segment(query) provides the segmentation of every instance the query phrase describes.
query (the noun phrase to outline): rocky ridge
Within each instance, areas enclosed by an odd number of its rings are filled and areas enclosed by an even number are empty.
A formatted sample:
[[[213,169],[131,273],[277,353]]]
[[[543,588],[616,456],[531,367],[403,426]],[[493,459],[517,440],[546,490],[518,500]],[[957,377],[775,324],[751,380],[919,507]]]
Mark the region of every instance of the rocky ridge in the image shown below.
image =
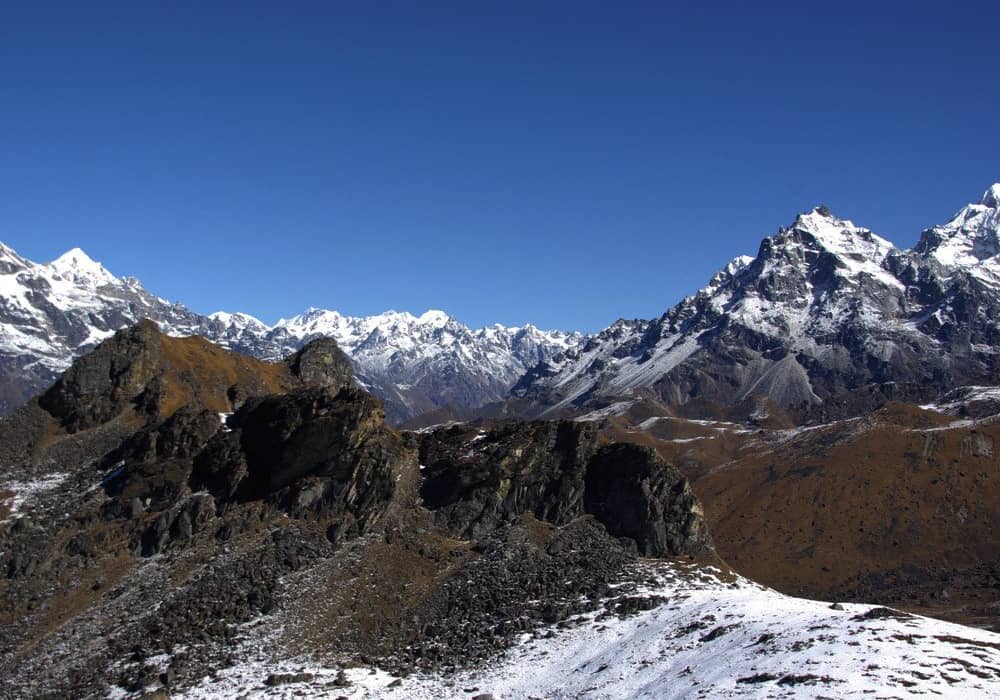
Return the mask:
[[[192,338],[170,338],[146,322],[117,333],[71,367],[49,391],[0,422],[0,505],[0,675],[6,680],[0,696],[54,697],[180,689],[235,662],[232,643],[254,619],[263,624],[280,609],[300,608],[287,643],[330,650],[331,662],[347,665],[370,661],[396,673],[449,671],[494,658],[522,635],[594,608],[631,570],[639,549],[651,555],[714,556],[700,510],[683,477],[639,447],[618,455],[599,445],[593,432],[577,424],[507,424],[480,440],[450,431],[401,434],[386,426],[381,402],[355,385],[345,358],[330,339],[313,341],[284,363],[262,363]],[[618,462],[629,467],[613,499],[601,499],[587,483],[604,490]],[[562,455],[549,441],[560,434],[579,446]],[[420,455],[436,455],[433,466],[421,471]],[[465,488],[467,472],[481,476],[475,488]],[[475,512],[473,528],[454,514]],[[470,459],[464,453],[481,442],[485,449]],[[194,368],[211,368],[212,382]]]

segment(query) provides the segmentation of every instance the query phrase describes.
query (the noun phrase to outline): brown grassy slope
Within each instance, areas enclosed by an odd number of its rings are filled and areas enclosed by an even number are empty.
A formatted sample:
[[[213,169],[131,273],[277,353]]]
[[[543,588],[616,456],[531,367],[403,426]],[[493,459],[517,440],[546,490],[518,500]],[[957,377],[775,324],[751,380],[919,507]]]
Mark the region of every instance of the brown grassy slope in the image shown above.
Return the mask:
[[[606,428],[614,437],[654,446],[664,458],[686,470],[703,504],[719,553],[742,574],[788,593],[830,598],[848,598],[893,603],[954,619],[990,624],[1000,619],[1000,543],[995,528],[1000,519],[1000,420],[987,420],[973,424],[901,404],[892,404],[868,417],[801,431],[742,431],[722,424],[706,425],[668,418],[640,431],[609,423]]]
[[[296,384],[286,364],[266,362],[228,351],[198,336],[179,338],[163,336],[160,372],[165,384],[166,391],[160,410],[160,417],[167,417],[184,405],[194,404],[219,412],[232,411],[227,392],[232,385],[242,384],[253,388],[255,394],[275,394],[284,392]]]

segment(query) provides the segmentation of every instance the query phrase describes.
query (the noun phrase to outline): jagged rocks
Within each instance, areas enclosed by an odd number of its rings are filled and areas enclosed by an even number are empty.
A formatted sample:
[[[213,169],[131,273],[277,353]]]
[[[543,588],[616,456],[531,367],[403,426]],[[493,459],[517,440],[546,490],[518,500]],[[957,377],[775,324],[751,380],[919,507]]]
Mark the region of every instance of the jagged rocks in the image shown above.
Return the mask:
[[[425,465],[421,495],[426,506],[435,512],[440,523],[462,537],[479,537],[524,513],[530,513],[543,520],[562,525],[582,513],[585,465],[597,446],[596,430],[590,424],[565,422],[557,423],[506,423],[490,431],[478,433],[462,427],[426,434],[421,441],[421,464]]]
[[[594,515],[613,535],[632,539],[647,557],[699,553],[711,547],[700,506],[682,473],[662,463],[651,450],[633,445],[599,446],[596,430],[592,423],[576,422],[505,423],[488,431],[472,431],[462,426],[420,435],[424,480],[420,491],[426,506],[434,512],[438,522],[459,536],[477,538],[527,513],[560,526],[584,514]]]
[[[329,521],[337,536],[332,541],[363,532],[381,515],[391,500],[400,470],[412,461],[398,436],[384,426],[381,406],[374,398],[356,389],[343,389],[335,394],[326,388],[313,388],[282,395],[253,399],[229,419],[229,427],[223,431],[217,415],[184,407],[162,423],[139,432],[106,460],[115,467],[101,484],[110,498],[102,507],[103,518],[133,520],[141,530],[133,546],[146,557],[190,540],[211,520],[243,504],[259,502],[292,517]],[[223,533],[232,528],[222,523]]]
[[[115,417],[147,390],[156,376],[156,370],[162,354],[162,339],[155,324],[150,321],[142,321],[134,326],[120,331],[89,354],[74,363],[50,389],[40,396],[39,402],[42,407],[61,421],[67,429],[74,432],[101,424]]]
[[[191,487],[206,488],[222,500],[267,499],[293,515],[343,519],[358,533],[364,530],[390,502],[399,470],[406,459],[402,441],[384,425],[384,414],[378,401],[361,390],[346,388],[336,393],[327,388],[316,388],[251,400],[228,420],[229,432],[220,434],[196,460]]]
[[[635,540],[642,555],[658,557],[700,552],[711,546],[702,509],[687,480],[677,469],[663,465],[651,449],[631,444],[618,444],[604,447],[589,461],[586,474],[585,509],[605,525],[610,533]]]
[[[140,541],[140,554],[147,557],[161,552],[174,543],[182,544],[190,541],[193,536],[206,528],[207,524],[214,520],[216,513],[216,505],[212,496],[205,494],[197,494],[182,502],[176,507],[159,515],[142,533]]]
[[[286,362],[294,376],[307,386],[325,387],[335,392],[342,388],[350,387],[353,383],[354,375],[350,360],[332,338],[318,338],[308,344],[288,358]]]

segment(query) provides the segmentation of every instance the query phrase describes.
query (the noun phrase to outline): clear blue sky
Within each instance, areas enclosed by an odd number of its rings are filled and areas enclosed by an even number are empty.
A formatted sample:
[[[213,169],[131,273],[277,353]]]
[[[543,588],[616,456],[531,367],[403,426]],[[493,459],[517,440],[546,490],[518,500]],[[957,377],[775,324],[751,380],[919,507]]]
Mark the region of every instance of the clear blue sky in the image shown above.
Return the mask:
[[[117,274],[135,274],[150,290],[201,311],[244,310],[271,322],[315,304],[353,314],[443,308],[472,326],[496,322],[596,330],[617,318],[657,316],[738,253],[755,253],[760,238],[819,202],[905,246],[1000,178],[999,9],[988,3],[594,3],[574,2],[5,3],[0,14],[0,239],[38,261],[79,245]]]

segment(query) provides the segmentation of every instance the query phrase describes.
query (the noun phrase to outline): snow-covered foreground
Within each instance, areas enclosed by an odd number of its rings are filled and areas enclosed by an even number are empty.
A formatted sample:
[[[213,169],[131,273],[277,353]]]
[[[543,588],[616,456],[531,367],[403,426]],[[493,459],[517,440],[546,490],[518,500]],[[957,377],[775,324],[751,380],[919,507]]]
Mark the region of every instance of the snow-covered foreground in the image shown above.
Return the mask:
[[[756,697],[761,698],[928,697],[977,698],[1000,697],[1000,635],[859,603],[838,605],[786,596],[743,579],[726,581],[711,570],[657,564],[658,585],[640,593],[654,608],[623,619],[606,613],[582,617],[569,629],[540,630],[489,667],[444,678],[413,676],[398,680],[377,669],[350,669],[337,681],[338,670],[301,659],[276,663],[268,660],[266,640],[246,638],[246,662],[216,674],[181,696],[191,698],[251,697],[408,698],[469,698],[488,693],[494,698],[641,698]]]

